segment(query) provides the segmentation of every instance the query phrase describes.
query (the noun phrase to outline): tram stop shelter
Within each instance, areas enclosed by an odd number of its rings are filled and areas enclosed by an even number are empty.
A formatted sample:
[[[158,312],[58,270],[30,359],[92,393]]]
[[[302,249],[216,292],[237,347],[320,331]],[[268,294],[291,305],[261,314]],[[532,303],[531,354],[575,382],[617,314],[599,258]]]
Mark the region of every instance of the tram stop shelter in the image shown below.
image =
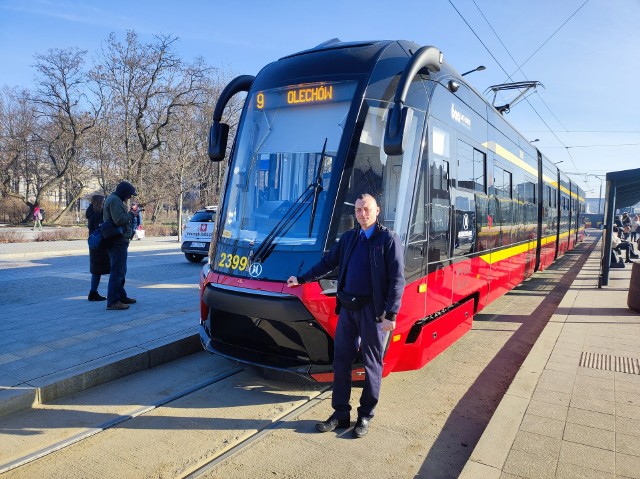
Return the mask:
[[[608,285],[610,267],[611,249],[611,242],[613,231],[614,219],[616,212],[629,208],[640,202],[640,168],[606,173],[605,205],[604,226],[604,236],[602,244],[601,271],[598,285],[599,287]]]

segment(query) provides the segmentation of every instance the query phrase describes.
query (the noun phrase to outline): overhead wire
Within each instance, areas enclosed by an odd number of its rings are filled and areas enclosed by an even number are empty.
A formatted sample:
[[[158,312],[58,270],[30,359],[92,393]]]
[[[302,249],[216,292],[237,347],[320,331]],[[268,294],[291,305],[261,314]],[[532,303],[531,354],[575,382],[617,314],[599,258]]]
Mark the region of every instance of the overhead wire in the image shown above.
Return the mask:
[[[557,28],[538,48],[520,65],[518,67],[514,74],[519,70],[522,71],[521,68],[539,51],[568,23],[590,0],[585,0],[583,4],[572,14],[570,15],[568,19]]]
[[[524,63],[519,66],[517,62],[509,50],[478,5],[475,0],[473,2],[479,12],[509,56],[517,67],[518,67],[514,74],[519,71],[528,81],[527,76],[522,69],[522,66],[527,62],[571,19],[589,0],[585,0],[585,2],[546,40],[543,43]],[[574,167],[577,167],[573,157],[567,146],[558,136],[554,130],[550,127],[546,121],[529,100],[528,96],[524,98],[532,109],[543,123],[558,141],[564,147],[566,152]],[[566,128],[542,98],[539,94],[539,98],[552,115],[565,130]],[[512,79],[512,75],[508,75],[508,79]]]
[[[514,63],[518,67],[514,73],[520,71],[525,78],[527,78],[521,67],[530,60],[545,44],[549,42],[552,37],[556,35],[577,12],[590,0],[587,0],[546,40],[528,57],[526,61],[519,65],[488,19],[478,5],[475,0],[473,2],[480,14]],[[507,75],[507,78],[513,82],[512,75],[508,74],[505,69],[475,31],[466,19],[453,3],[452,0],[448,1],[454,9],[498,65],[503,72]],[[554,136],[557,140],[564,148],[574,167],[577,169],[574,159],[568,148],[533,105],[529,100],[528,96],[524,98],[532,109],[543,123]],[[549,111],[564,129],[566,128],[540,96],[538,95]]]

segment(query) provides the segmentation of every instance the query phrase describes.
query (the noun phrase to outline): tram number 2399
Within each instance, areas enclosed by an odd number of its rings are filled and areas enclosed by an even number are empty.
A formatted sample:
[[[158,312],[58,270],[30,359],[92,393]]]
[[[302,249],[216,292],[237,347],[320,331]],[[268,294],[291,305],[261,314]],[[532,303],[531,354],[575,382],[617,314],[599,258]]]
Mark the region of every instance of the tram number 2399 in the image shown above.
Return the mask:
[[[218,267],[242,271],[246,270],[249,263],[247,256],[242,256],[231,254],[225,253],[221,253],[219,262],[218,263]]]

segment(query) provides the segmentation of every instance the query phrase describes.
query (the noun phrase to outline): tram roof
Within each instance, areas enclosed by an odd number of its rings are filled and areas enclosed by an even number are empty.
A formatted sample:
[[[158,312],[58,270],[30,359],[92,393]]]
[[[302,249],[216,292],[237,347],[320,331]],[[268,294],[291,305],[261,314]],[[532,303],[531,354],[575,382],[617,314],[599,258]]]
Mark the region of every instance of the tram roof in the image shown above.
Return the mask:
[[[312,48],[297,52],[280,58],[280,60],[302,55],[309,53],[330,50],[359,47],[363,47],[375,45],[385,46],[391,43],[395,42],[412,45],[419,47],[416,43],[399,40],[381,40],[363,41],[341,42],[338,38],[334,38],[318,45]]]

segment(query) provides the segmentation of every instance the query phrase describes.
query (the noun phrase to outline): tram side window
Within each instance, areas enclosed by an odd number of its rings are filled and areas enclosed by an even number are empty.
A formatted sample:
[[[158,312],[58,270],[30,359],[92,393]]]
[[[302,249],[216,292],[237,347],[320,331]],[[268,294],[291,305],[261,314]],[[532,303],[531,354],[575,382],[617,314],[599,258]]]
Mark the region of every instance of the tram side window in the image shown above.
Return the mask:
[[[485,192],[486,182],[485,178],[486,164],[486,155],[473,147],[458,139],[457,146],[458,174],[458,187],[465,188],[481,192]]]
[[[493,222],[493,227],[500,227],[500,234],[498,238],[498,245],[507,245],[518,240],[513,226],[515,222],[514,215],[514,205],[511,200],[513,193],[512,183],[513,185],[512,173],[494,165],[494,194],[496,199],[491,202],[491,214]]]
[[[421,168],[417,191],[413,205],[413,209],[408,234],[407,249],[405,255],[405,278],[408,282],[416,279],[423,275],[423,257],[426,252],[424,248],[427,241],[427,224],[428,206],[426,194],[428,190],[428,177],[427,162],[426,160],[421,163]],[[425,153],[424,158],[428,157]]]
[[[512,176],[511,172],[509,172],[499,167],[494,166],[494,189],[496,197],[505,198],[512,198]]]
[[[449,258],[450,205],[449,188],[449,163],[442,159],[434,157],[431,161],[429,171],[431,188],[430,191],[430,203],[429,228],[428,263],[443,261]]]
[[[336,240],[345,231],[355,226],[354,208],[355,202],[359,195],[367,193],[375,197],[380,209],[379,222],[398,233],[403,241],[407,239],[406,234],[409,218],[413,189],[419,157],[424,123],[424,113],[415,109],[407,134],[405,152],[403,156],[387,156],[382,148],[386,119],[387,109],[379,106],[370,105],[367,111],[353,163],[343,196],[338,227]]]

